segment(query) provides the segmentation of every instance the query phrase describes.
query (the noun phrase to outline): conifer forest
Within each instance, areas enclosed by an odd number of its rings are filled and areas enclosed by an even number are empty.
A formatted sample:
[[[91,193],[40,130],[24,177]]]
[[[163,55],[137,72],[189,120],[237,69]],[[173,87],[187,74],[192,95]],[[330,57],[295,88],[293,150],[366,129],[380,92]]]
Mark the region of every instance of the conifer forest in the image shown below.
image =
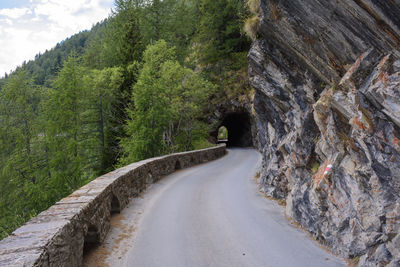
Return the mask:
[[[91,180],[120,166],[159,155],[208,147],[213,145],[209,140],[210,130],[213,126],[208,119],[215,105],[228,98],[233,99],[249,92],[246,57],[252,40],[244,33],[244,23],[253,17],[245,0],[117,0],[109,17],[93,26],[91,30],[78,33],[57,44],[50,50],[36,56],[34,60],[24,63],[0,80],[0,240],[31,218]]]

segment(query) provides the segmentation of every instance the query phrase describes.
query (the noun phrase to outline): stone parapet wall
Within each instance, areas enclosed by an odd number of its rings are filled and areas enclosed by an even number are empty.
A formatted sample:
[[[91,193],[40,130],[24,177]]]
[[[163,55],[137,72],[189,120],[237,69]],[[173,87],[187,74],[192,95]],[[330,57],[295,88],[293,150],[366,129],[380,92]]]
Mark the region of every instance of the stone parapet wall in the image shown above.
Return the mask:
[[[194,165],[214,160],[225,155],[227,147],[223,144],[215,147],[194,151],[173,154],[149,159],[134,163],[99,177],[58,202],[32,219],[24,225],[16,230],[8,237],[0,241],[0,266],[58,266],[81,266],[82,262],[84,247],[103,242],[110,228],[110,219],[112,214],[121,211],[135,197],[153,183],[178,169],[190,167]]]

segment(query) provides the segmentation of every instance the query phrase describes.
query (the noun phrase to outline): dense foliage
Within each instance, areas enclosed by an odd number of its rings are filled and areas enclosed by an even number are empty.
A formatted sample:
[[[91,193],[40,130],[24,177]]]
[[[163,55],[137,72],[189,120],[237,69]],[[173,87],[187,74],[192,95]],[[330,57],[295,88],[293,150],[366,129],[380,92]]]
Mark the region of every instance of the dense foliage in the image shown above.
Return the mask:
[[[122,139],[122,143],[126,155],[122,159],[123,164],[171,152],[193,149],[196,142],[207,137],[206,127],[197,119],[203,105],[213,89],[213,85],[189,69],[182,66],[176,59],[175,48],[169,48],[165,40],[161,40],[147,47],[143,57],[143,66],[140,72],[137,83],[133,86],[132,99],[132,108],[128,110],[129,118],[126,127],[128,136]]]
[[[123,164],[167,153],[200,148],[209,145],[207,139],[210,128],[205,119],[215,101],[242,94],[247,88],[245,55],[250,43],[241,33],[242,22],[247,15],[243,0],[116,0],[114,9],[110,17],[94,26],[91,31],[82,32],[62,42],[49,51],[24,64],[0,82],[0,239],[30,218],[97,176]]]

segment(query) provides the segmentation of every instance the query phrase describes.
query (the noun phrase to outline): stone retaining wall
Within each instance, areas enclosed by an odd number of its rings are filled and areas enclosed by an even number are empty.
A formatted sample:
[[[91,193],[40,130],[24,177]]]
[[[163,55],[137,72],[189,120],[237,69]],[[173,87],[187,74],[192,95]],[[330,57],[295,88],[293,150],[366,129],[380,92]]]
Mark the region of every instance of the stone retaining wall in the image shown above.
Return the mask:
[[[64,266],[69,267],[82,265],[83,252],[85,248],[104,240],[110,228],[110,218],[112,214],[120,211],[128,204],[130,200],[146,189],[148,185],[173,172],[178,169],[185,168],[222,157],[226,153],[225,144],[216,147],[200,150],[180,153],[144,160],[124,167],[99,177],[60,201],[16,230],[8,237],[0,241],[0,266],[55,266],[59,267]]]

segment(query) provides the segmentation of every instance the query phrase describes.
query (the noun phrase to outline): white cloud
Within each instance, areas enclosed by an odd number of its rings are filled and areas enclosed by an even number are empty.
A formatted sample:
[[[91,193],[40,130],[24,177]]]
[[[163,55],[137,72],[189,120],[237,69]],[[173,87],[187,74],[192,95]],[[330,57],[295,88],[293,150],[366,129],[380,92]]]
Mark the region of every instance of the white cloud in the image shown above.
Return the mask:
[[[75,0],[71,1],[65,0],[30,0],[26,7],[20,8],[4,9],[0,9],[0,76],[3,76],[5,72],[9,73],[13,69],[22,64],[23,61],[33,59],[35,55],[53,47],[59,42],[72,35],[78,32],[86,29],[90,29],[92,25],[108,16],[113,0]]]
[[[7,18],[3,19],[5,18],[1,19],[0,20],[0,25],[4,24],[4,23],[9,25],[13,25],[13,24],[12,20],[11,20]],[[3,31],[3,26],[1,29],[0,27],[0,32]]]
[[[31,14],[31,10],[30,10],[27,8],[14,8],[10,9],[6,8],[4,9],[0,9],[0,15],[2,15],[8,17],[12,19],[17,19],[27,14]]]

